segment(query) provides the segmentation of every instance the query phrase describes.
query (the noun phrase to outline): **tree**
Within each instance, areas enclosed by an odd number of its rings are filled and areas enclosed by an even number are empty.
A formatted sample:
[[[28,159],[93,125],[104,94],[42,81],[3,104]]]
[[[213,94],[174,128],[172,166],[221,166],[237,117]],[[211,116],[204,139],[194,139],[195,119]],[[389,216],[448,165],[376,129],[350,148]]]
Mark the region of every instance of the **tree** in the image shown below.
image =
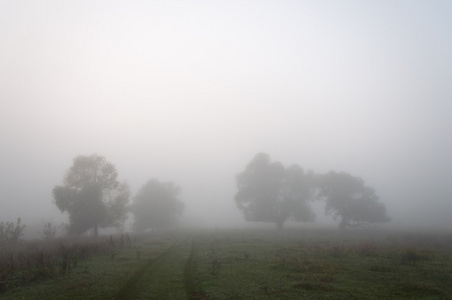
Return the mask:
[[[171,182],[160,182],[156,179],[152,179],[147,182],[138,192],[134,199],[132,210],[135,218],[134,228],[136,232],[144,232],[148,229],[165,229],[177,225],[179,218],[182,214],[184,209],[184,204],[177,198],[180,192],[180,188]]]
[[[127,213],[126,209],[130,193],[127,183],[120,184],[117,179],[118,174],[114,165],[107,161],[104,157],[94,154],[89,156],[85,156],[81,155],[74,158],[72,167],[67,172],[63,180],[63,186],[55,186],[53,193],[55,203],[61,212],[68,212],[69,216],[69,221],[68,232],[74,234],[81,234],[93,228],[93,235],[98,236],[98,227],[117,226],[123,224]]]
[[[244,214],[245,220],[256,222],[267,222],[276,223],[278,230],[282,229],[285,221],[291,218],[297,221],[315,221],[315,216],[308,203],[311,198],[312,192],[311,183],[314,176],[312,172],[306,174],[302,168],[296,165],[292,165],[286,169],[280,162],[270,162],[270,158],[268,154],[260,153],[255,156],[242,173],[238,174],[236,178],[236,183],[238,190],[235,196],[235,200],[238,207]]]
[[[48,240],[47,241],[55,239],[55,238],[57,234],[57,227],[50,222],[49,222],[44,225],[44,228],[42,233],[44,240]]]
[[[112,225],[116,227],[121,234],[124,230],[124,224],[127,219],[129,210],[128,203],[129,203],[130,193],[129,185],[125,182],[122,182],[117,189],[113,190],[107,191],[106,198],[108,199],[107,203],[108,219],[107,223]]]
[[[21,219],[19,218],[18,217],[16,225],[12,222],[0,222],[0,246],[11,246],[16,244],[19,240],[23,233],[22,234],[23,229],[24,231],[25,225],[21,225]]]
[[[344,229],[348,226],[357,226],[381,222],[387,222],[391,220],[386,214],[386,210],[384,204],[380,202],[378,197],[374,189],[367,187],[362,179],[343,172],[338,173],[331,171],[321,177],[319,197],[326,201],[325,212],[327,215],[332,214],[334,219],[340,217],[341,219],[339,226],[340,229]]]

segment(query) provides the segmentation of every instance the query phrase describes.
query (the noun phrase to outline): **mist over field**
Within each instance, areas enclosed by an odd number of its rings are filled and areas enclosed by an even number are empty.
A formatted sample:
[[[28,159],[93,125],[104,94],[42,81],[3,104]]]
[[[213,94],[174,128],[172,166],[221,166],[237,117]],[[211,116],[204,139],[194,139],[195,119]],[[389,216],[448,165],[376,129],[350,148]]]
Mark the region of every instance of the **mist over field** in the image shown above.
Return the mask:
[[[127,180],[133,196],[150,179],[176,183],[181,189],[179,198],[185,205],[182,223],[189,226],[236,227],[248,225],[236,205],[236,177],[258,153],[263,152],[284,165],[299,164],[303,169],[321,173],[343,171],[362,178],[368,186],[374,188],[392,221],[384,226],[452,229],[452,84],[452,1],[173,1],[0,1],[0,221],[15,221],[19,216],[30,232],[40,230],[45,222],[59,224],[68,220],[54,204],[52,189],[61,183],[75,156],[100,154],[116,167],[120,180]],[[324,204],[312,203],[318,219],[308,226],[338,223],[324,213]]]

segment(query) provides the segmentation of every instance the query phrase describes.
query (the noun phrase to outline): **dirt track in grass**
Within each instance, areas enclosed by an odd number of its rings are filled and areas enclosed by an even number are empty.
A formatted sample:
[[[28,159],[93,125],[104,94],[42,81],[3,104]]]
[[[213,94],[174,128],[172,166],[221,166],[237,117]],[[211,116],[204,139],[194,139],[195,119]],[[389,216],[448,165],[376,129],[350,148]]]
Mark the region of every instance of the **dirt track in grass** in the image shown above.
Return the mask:
[[[115,299],[191,299],[197,299],[196,292],[193,280],[193,263],[194,243],[188,238],[176,242],[166,251],[159,256],[146,262],[140,269],[135,272],[124,285],[118,293]]]

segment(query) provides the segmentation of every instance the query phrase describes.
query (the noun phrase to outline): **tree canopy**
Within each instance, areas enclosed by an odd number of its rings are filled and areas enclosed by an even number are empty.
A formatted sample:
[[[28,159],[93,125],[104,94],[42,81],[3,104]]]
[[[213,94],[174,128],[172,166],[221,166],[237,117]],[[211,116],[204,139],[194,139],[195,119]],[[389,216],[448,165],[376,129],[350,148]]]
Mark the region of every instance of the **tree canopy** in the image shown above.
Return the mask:
[[[256,222],[267,222],[276,223],[278,229],[282,229],[284,223],[290,218],[297,221],[315,221],[315,216],[310,207],[308,202],[311,198],[312,190],[311,185],[314,175],[313,173],[305,173],[303,169],[296,164],[286,168],[280,162],[271,162],[268,154],[263,153],[259,153],[250,162],[242,173],[238,174],[236,178],[237,192],[235,196],[235,200],[238,207],[243,213],[246,220]]]
[[[362,179],[343,172],[339,173],[332,171],[321,177],[319,197],[326,201],[325,210],[326,214],[331,214],[335,218],[340,217],[341,219],[339,226],[342,230],[349,226],[359,226],[359,225],[390,221],[390,219],[386,214],[386,210],[384,204],[380,202],[376,192],[371,188],[365,185]]]
[[[184,209],[184,204],[177,198],[180,192],[180,188],[172,182],[160,182],[156,179],[152,179],[147,182],[138,192],[134,198],[132,210],[135,218],[134,228],[136,232],[143,232],[149,229],[166,229],[174,226],[178,224],[179,218],[182,214]]]
[[[68,232],[74,234],[81,234],[92,228],[95,236],[98,236],[98,227],[117,226],[121,227],[126,218],[127,212],[127,205],[129,200],[130,194],[129,188],[127,182],[119,183],[117,179],[118,175],[117,171],[114,165],[101,156],[95,154],[87,156],[81,155],[74,158],[73,164],[66,173],[63,180],[63,185],[55,186],[53,190],[54,202],[61,212],[67,212],[69,215],[69,221]]]

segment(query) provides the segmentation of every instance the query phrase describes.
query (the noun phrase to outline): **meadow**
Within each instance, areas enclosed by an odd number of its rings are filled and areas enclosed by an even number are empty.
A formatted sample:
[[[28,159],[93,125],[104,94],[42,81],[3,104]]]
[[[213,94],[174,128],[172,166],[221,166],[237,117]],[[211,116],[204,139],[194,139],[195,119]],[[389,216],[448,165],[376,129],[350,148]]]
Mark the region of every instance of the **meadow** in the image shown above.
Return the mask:
[[[1,253],[0,265],[1,299],[257,299],[452,299],[452,236],[451,232],[390,231],[371,229],[355,229],[341,232],[336,229],[314,229],[290,228],[278,233],[270,229],[224,230],[206,230],[152,233],[137,237],[125,235],[94,240],[86,239],[73,242],[72,246],[61,241],[43,245],[35,244],[29,252]],[[15,271],[7,273],[5,268],[12,261]],[[68,256],[65,266],[63,252]]]

